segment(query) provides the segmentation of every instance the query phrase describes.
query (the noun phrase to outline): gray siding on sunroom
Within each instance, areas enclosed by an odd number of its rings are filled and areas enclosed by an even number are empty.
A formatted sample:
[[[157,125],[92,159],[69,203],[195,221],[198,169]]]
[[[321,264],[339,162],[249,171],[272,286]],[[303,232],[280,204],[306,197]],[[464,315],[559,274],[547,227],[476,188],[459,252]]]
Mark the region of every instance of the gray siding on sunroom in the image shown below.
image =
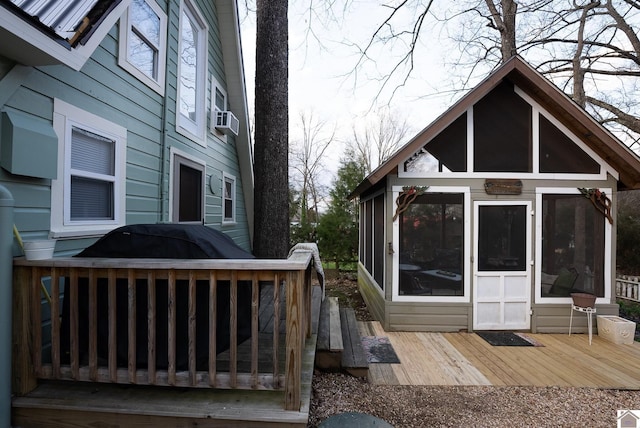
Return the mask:
[[[358,281],[359,289],[372,316],[381,323],[384,329],[388,331],[457,331],[471,329],[471,319],[472,309],[470,303],[453,303],[401,302],[395,302],[385,301],[379,291],[379,287],[373,281],[370,275],[365,271],[363,266],[359,263],[359,272]]]

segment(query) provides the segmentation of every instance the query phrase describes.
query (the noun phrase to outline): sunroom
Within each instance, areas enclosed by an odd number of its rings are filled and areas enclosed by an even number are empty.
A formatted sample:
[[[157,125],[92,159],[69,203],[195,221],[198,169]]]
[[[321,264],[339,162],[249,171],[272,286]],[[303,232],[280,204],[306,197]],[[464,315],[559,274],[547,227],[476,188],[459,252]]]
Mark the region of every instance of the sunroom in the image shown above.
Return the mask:
[[[567,332],[571,310],[571,293],[578,291],[595,294],[597,314],[618,314],[613,291],[615,272],[615,211],[617,191],[640,187],[640,159],[542,76],[518,57],[514,57],[427,127],[362,182],[352,195],[360,200],[360,244],[359,287],[371,311],[387,330],[428,331],[516,330],[538,332]],[[578,317],[578,329],[586,329],[586,317]]]

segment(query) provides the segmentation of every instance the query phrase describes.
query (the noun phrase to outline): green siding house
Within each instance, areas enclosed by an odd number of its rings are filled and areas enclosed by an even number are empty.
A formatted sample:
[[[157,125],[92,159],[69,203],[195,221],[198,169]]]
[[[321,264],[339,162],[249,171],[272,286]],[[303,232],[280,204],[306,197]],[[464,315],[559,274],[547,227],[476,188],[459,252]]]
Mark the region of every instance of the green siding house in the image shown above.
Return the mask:
[[[514,57],[485,79],[479,85],[417,135],[363,181],[351,195],[360,201],[360,244],[359,287],[371,311],[385,329],[405,331],[515,330],[538,332],[568,332],[572,308],[572,292],[582,291],[596,296],[595,307],[597,314],[618,314],[615,296],[616,201],[619,190],[640,188],[640,159],[587,113],[519,57]],[[579,328],[586,332],[586,317],[581,315]]]
[[[56,238],[56,255],[74,255],[117,226],[142,223],[201,223],[227,233],[244,249],[251,251],[253,184],[252,157],[236,1],[230,0],[98,0],[43,2],[15,0],[0,2],[0,182],[15,199],[14,220],[23,239]],[[14,255],[20,255],[18,244],[14,244]]]

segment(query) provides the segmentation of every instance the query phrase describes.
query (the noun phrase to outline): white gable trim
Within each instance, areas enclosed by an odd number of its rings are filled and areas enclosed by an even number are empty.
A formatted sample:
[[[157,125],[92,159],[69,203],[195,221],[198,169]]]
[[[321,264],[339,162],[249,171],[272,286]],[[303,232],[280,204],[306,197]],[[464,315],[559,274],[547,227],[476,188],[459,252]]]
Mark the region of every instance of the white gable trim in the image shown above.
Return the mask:
[[[473,134],[473,105],[466,110],[467,118],[467,172],[434,172],[430,173],[418,172],[404,172],[404,163],[415,154],[412,153],[401,161],[398,166],[398,177],[403,178],[483,178],[487,177],[496,178],[517,178],[553,180],[576,180],[599,181],[606,180],[608,173],[618,181],[619,173],[613,167],[597,154],[566,127],[559,122],[556,118],[518,87],[514,85],[514,92],[532,106],[532,158],[533,168],[531,173],[513,172],[472,172],[474,147]],[[582,150],[600,165],[600,174],[560,173],[539,173],[539,117],[540,113],[562,132]],[[425,142],[423,146],[429,144]]]

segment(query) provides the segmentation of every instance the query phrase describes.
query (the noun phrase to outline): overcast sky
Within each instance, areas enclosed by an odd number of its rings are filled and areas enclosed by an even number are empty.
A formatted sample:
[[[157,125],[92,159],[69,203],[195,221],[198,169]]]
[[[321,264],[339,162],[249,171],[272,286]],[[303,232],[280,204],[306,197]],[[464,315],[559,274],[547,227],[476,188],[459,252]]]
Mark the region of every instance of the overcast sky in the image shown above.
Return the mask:
[[[404,49],[379,48],[373,51],[375,61],[370,61],[357,74],[353,73],[360,56],[356,44],[364,46],[390,11],[370,1],[351,1],[349,10],[342,16],[331,19],[326,15],[309,18],[308,2],[290,1],[289,14],[289,129],[292,145],[299,137],[300,111],[312,112],[315,118],[326,121],[329,126],[336,123],[338,138],[345,140],[351,135],[353,124],[362,124],[375,117],[375,100],[382,84],[374,78],[396,62],[393,53],[404,53]],[[411,129],[409,136],[413,136],[445,110],[451,103],[451,98],[439,97],[420,98],[436,92],[445,72],[439,50],[440,43],[433,39],[433,45],[428,47],[429,55],[422,55],[416,59],[414,77],[390,99],[390,90],[396,89],[397,83],[393,82],[378,97],[380,104],[389,104],[396,115],[407,118]],[[249,108],[253,113],[255,68],[255,14],[246,15],[241,11],[241,28]],[[342,153],[342,146],[337,146],[331,153],[335,157]],[[400,17],[411,23],[412,16]],[[310,19],[313,35],[309,29]]]

